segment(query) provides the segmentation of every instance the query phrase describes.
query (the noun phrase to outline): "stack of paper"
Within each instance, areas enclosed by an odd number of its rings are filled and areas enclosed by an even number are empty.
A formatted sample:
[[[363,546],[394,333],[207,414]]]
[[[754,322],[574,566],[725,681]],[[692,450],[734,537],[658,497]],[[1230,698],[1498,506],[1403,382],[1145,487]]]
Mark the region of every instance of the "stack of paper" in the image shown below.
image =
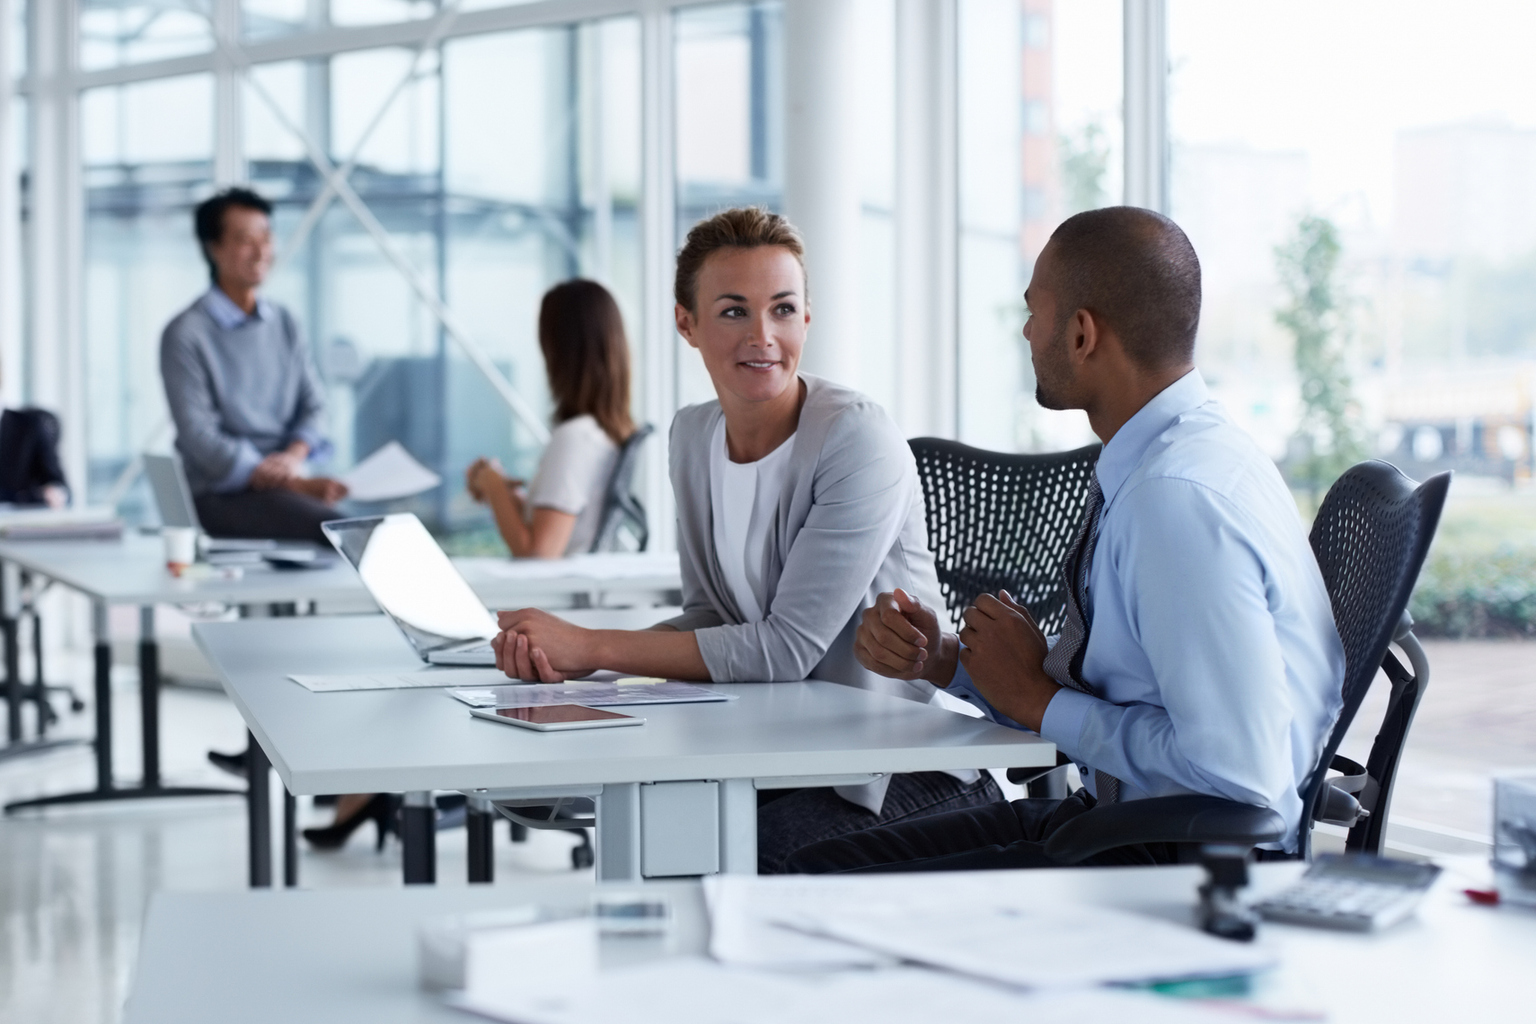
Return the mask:
[[[729,701],[737,697],[709,688],[676,681],[633,683],[597,681],[580,681],[560,684],[516,685],[449,689],[449,695],[474,708],[521,708],[565,704],[578,704],[590,707]]]
[[[366,502],[385,501],[412,496],[435,487],[441,482],[441,478],[412,457],[408,451],[396,441],[389,441],[340,477],[340,481],[348,487],[348,497],[353,500]]]

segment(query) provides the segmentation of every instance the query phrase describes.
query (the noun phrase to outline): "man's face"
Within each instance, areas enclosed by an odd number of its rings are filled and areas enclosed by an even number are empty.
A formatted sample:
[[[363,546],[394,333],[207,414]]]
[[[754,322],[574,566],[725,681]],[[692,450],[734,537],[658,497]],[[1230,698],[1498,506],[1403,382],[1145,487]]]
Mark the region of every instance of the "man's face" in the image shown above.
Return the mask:
[[[1057,410],[1072,408],[1073,372],[1067,356],[1067,331],[1071,310],[1064,315],[1058,307],[1053,270],[1052,249],[1048,244],[1036,261],[1031,281],[1025,294],[1029,314],[1023,332],[1030,345],[1032,363],[1036,380],[1036,401],[1043,408]]]
[[[273,245],[269,217],[260,211],[240,206],[231,206],[224,211],[221,236],[218,241],[208,246],[207,251],[216,268],[219,284],[232,288],[255,288],[263,283],[273,261]]]

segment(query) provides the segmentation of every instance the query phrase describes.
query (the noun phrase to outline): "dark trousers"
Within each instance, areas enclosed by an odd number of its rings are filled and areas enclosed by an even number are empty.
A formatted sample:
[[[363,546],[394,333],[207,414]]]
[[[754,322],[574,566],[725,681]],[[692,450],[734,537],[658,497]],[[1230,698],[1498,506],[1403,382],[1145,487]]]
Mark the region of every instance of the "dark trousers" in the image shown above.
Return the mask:
[[[1095,806],[1094,798],[1082,789],[1063,800],[1029,799],[996,802],[903,823],[878,827],[823,841],[799,850],[788,859],[786,871],[803,873],[870,872],[1001,869],[1061,866],[1044,854],[1044,841],[1059,827]],[[1135,865],[1175,862],[1176,848],[1168,844],[1142,844],[1114,849],[1083,861],[1084,865]]]
[[[923,772],[892,775],[879,816],[838,796],[831,787],[760,791],[758,795],[758,868],[761,875],[783,873],[792,855],[802,848],[874,826],[900,823],[963,808],[982,807],[1001,800],[1003,794],[985,771],[977,782],[968,785],[943,772]]]
[[[311,541],[328,546],[328,542],[320,528],[320,523],[344,517],[336,508],[308,496],[284,489],[256,490],[248,489],[232,493],[197,495],[194,500],[201,526],[212,537]]]

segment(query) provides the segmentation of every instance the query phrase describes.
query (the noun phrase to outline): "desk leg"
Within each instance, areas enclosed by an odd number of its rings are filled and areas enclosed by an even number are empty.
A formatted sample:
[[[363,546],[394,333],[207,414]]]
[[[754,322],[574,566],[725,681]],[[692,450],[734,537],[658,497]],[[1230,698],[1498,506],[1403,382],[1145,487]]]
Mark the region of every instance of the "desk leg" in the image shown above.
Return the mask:
[[[640,785],[636,783],[605,784],[596,801],[597,881],[641,882],[641,832]]]
[[[405,793],[401,817],[404,884],[435,884],[435,852],[436,808],[431,791],[414,791]]]
[[[160,680],[158,662],[159,651],[155,631],[155,608],[152,604],[140,607],[140,632],[138,656],[139,661],[142,747],[142,786],[148,790],[160,787],[158,700]]]
[[[8,712],[7,736],[10,743],[15,744],[22,739],[22,691],[19,662],[19,574],[15,566],[10,563],[0,564],[0,634],[3,638],[6,701]]]
[[[291,888],[298,887],[298,854],[296,820],[296,797],[284,787],[284,886]]]
[[[271,888],[272,882],[272,863],[270,805],[270,763],[254,736],[248,733],[247,762],[248,785],[247,796],[248,807],[249,875],[250,886]]]
[[[491,883],[494,878],[494,833],[495,813],[489,800],[470,796],[468,800],[466,821],[468,844],[468,883]]]
[[[112,656],[107,602],[96,600],[92,604],[94,647],[95,754],[97,773],[97,792],[113,789],[112,766],[112,715],[111,672]]]
[[[727,779],[719,781],[720,803],[720,872],[726,874],[756,874],[758,869],[757,860],[757,791],[751,779]]]

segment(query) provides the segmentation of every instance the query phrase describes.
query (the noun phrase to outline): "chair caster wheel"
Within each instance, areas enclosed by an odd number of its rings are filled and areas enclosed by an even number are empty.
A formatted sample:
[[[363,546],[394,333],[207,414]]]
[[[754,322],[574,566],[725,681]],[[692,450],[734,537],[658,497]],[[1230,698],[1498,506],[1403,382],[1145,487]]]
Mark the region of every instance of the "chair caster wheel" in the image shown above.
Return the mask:
[[[584,844],[573,849],[571,854],[573,869],[580,870],[593,867],[595,863],[594,851],[590,845]]]
[[[82,700],[76,699],[71,701],[70,707],[73,713],[79,713],[85,710],[85,704]]]

